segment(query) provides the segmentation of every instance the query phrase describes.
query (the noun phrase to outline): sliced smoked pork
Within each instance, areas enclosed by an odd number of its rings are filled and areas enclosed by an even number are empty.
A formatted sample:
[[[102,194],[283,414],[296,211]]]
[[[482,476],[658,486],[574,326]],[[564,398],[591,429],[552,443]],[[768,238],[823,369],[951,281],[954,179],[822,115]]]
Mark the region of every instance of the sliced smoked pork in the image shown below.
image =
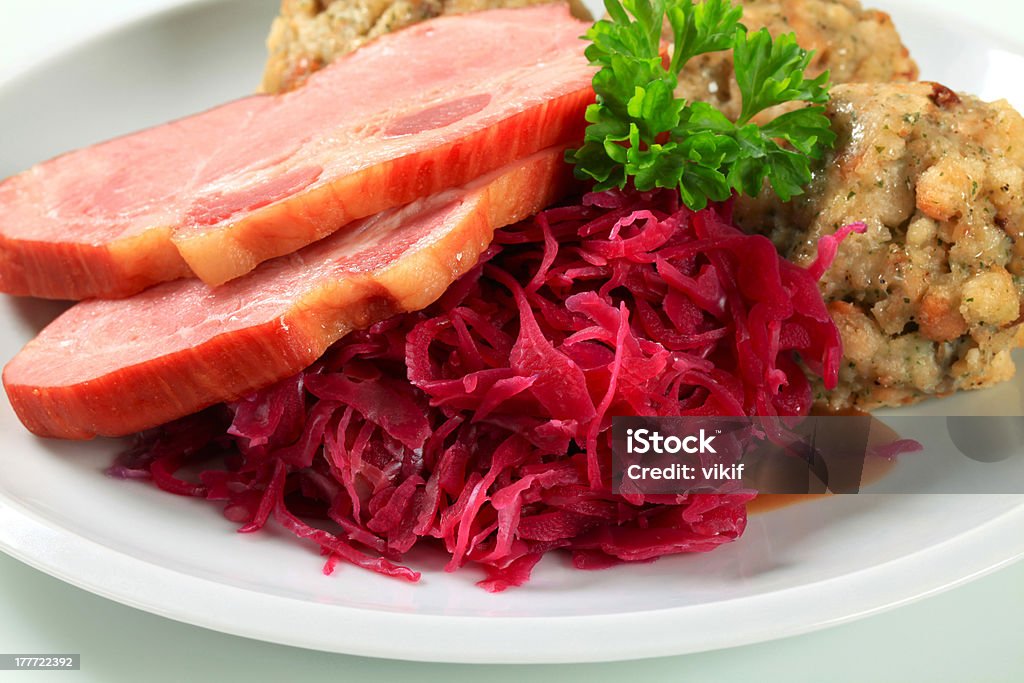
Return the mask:
[[[0,183],[0,292],[70,299],[125,296],[158,282],[194,274],[213,285],[245,274],[262,261],[297,250],[353,221],[466,182],[546,147],[571,143],[582,137],[584,108],[593,97],[590,82],[593,72],[583,54],[585,26],[563,7],[545,6],[438,18],[382,37],[315,74],[302,88],[284,95],[251,97],[184,119],[61,156]]]
[[[155,426],[219,402],[233,400],[310,366],[339,337],[396,313],[423,308],[437,298],[458,277],[474,265],[491,240],[494,229],[528,217],[553,201],[571,182],[571,172],[562,159],[564,148],[552,148],[512,163],[472,183],[357,222],[296,253],[264,263],[252,273],[214,289],[195,279],[165,283],[121,300],[92,300],[76,304],[42,331],[4,369],[3,382],[13,408],[26,427],[38,435],[77,439],[122,435]]]

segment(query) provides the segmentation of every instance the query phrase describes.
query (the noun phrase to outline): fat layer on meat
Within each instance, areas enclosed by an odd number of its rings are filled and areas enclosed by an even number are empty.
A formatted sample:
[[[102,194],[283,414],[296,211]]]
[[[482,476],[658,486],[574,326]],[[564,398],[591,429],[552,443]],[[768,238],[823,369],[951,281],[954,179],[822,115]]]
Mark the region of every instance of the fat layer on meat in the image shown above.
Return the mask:
[[[1021,340],[1021,302],[1024,286],[1024,120],[1006,101],[987,103],[926,81],[922,83],[852,84],[834,87],[828,113],[840,138],[805,195],[783,205],[770,194],[737,202],[737,219],[746,229],[768,233],[785,256],[804,264],[814,257],[817,240],[846,224],[864,221],[868,232],[846,238],[821,287],[843,336],[845,359],[838,390],[818,397],[832,408],[900,405],[931,396],[978,388],[1011,378],[1015,369],[1009,353]]]

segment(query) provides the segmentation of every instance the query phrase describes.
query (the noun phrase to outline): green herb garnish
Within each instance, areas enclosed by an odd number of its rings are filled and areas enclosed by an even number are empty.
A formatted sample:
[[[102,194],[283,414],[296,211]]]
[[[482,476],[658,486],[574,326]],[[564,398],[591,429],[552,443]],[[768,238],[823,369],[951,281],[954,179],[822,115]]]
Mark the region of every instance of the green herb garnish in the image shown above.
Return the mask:
[[[597,191],[624,187],[630,177],[638,191],[677,187],[685,204],[693,210],[704,208],[708,201],[725,201],[735,192],[753,196],[760,192],[766,178],[782,201],[801,193],[811,179],[810,160],[819,159],[836,140],[821,105],[828,100],[828,72],[808,82],[803,76],[812,54],[800,47],[792,33],[773,39],[765,28],[751,34],[740,22],[743,10],[727,0],[709,0],[696,4],[691,0],[604,0],[610,19],[596,22],[585,36],[591,43],[585,53],[592,64],[600,67],[592,82],[598,98],[586,111],[587,127],[584,146],[566,154],[578,178],[594,180]],[[736,79],[742,98],[741,115],[735,123],[707,102],[689,102],[675,96],[679,72],[690,59],[702,54],[732,49]],[[788,112],[760,125],[751,122],[754,117],[775,105],[798,101],[815,105]],[[663,58],[660,37],[666,18],[675,38],[672,53]]]

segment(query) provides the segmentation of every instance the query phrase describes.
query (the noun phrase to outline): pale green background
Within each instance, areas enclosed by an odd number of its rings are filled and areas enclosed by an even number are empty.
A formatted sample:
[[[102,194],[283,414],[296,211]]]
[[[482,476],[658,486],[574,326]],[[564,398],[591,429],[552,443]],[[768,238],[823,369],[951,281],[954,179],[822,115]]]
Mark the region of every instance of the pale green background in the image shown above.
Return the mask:
[[[478,681],[495,682],[527,680],[588,681],[768,681],[841,683],[943,681],[961,683],[1024,682],[1024,562],[940,596],[878,616],[804,636],[740,648],[688,656],[610,664],[514,667],[442,665],[386,661],[327,654],[268,644],[220,634],[153,616],[83,592],[0,554],[0,653],[82,653],[82,672],[0,672],[0,681],[236,681]],[[83,36],[178,0],[47,0],[43,2],[0,0],[0,80]],[[922,7],[958,12],[998,31],[1018,36],[1024,26],[1024,4],[1013,0],[922,0]]]

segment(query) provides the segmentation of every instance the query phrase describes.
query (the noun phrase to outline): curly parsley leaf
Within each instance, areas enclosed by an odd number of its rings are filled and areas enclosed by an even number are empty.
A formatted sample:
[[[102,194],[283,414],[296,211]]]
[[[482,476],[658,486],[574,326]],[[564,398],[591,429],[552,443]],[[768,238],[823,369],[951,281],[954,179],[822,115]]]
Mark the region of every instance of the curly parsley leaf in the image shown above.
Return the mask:
[[[672,30],[674,45],[674,49],[669,70],[677,75],[685,63],[697,55],[725,50],[731,46],[742,14],[742,8],[732,6],[728,0],[708,0],[697,5],[690,0],[680,0],[676,2],[670,2],[666,10],[666,17]]]
[[[804,74],[812,55],[797,44],[794,34],[785,34],[774,40],[765,28],[749,34],[737,32],[732,45],[736,80],[742,97],[742,111],[739,123],[746,123],[759,113],[774,106],[788,102],[799,101],[822,104],[828,101],[828,75],[824,74],[811,81],[804,81]]]
[[[828,73],[808,81],[803,75],[813,55],[799,47],[792,33],[775,39],[764,29],[751,33],[740,23],[742,9],[725,0],[605,0],[609,18],[595,23],[585,36],[591,42],[585,53],[592,64],[600,67],[592,82],[598,98],[587,110],[588,125],[583,146],[566,154],[578,177],[594,181],[596,191],[625,186],[631,178],[637,189],[677,188],[687,207],[700,210],[710,201],[723,201],[736,192],[755,195],[767,181],[784,201],[800,193],[811,178],[811,161],[820,157],[836,140],[822,106],[828,100]],[[680,71],[694,56],[731,49],[742,102],[740,118],[735,123],[708,103],[684,101],[675,95]],[[803,101],[813,106],[785,113],[761,125],[751,121],[774,106]],[[675,40],[671,55],[662,55],[661,32],[666,20]]]

